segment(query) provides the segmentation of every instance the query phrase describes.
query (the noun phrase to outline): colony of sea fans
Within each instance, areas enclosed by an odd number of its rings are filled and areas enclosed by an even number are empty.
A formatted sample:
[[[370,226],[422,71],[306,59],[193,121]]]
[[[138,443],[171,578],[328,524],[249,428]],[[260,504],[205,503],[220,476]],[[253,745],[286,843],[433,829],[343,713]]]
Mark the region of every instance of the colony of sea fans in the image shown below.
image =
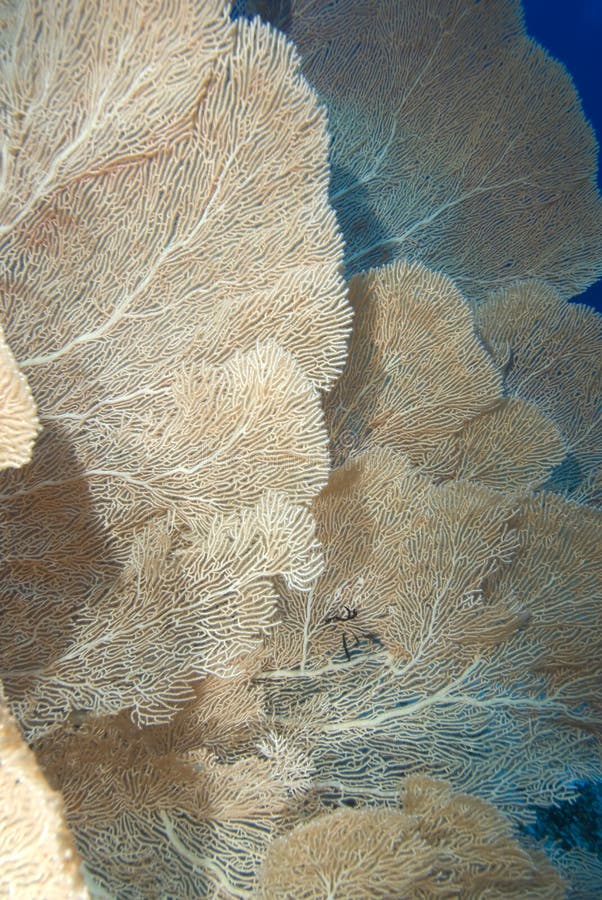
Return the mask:
[[[600,777],[601,328],[596,312],[570,300],[602,273],[602,203],[595,184],[596,145],[567,72],[527,36],[514,0],[351,0],[223,5],[221,1],[13,0],[0,16],[0,431],[2,571],[0,770],[0,892],[22,897],[231,898],[555,897],[596,895],[594,855],[538,846],[520,833],[539,807],[575,797],[578,783]]]

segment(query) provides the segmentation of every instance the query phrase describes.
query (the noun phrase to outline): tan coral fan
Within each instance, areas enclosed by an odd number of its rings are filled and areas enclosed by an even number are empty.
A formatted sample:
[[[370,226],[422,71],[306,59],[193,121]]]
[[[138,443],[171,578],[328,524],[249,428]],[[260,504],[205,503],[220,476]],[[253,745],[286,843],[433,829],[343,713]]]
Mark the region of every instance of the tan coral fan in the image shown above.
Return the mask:
[[[531,403],[502,397],[502,374],[478,339],[469,305],[449,279],[416,263],[399,262],[353,277],[349,293],[356,312],[349,360],[333,391],[325,399],[335,463],[341,463],[348,454],[373,445],[397,448],[437,479],[466,478],[500,490],[530,489],[545,482],[551,470],[563,460],[566,448],[556,425]]]
[[[327,102],[333,135],[332,163],[335,174],[332,195],[347,240],[347,261],[350,273],[406,255],[451,276],[472,299],[519,278],[536,277],[548,280],[567,298],[580,292],[602,274],[602,203],[596,185],[596,141],[568,72],[526,34],[518,0],[477,3],[472,0],[386,0],[377,4],[364,0],[295,0],[287,5],[286,29],[301,51],[306,75]]]
[[[296,829],[271,845],[259,875],[258,897],[267,900],[277,897],[281,900],[357,900],[400,897],[416,900],[450,896],[503,898],[511,896],[560,900],[565,894],[563,882],[543,854],[524,850],[512,835],[511,824],[490,805],[465,794],[454,794],[444,782],[415,777],[406,779],[402,793],[402,812],[393,808],[343,810],[320,817]]]
[[[0,326],[0,468],[19,467],[30,461],[33,444],[39,430],[39,424],[35,404],[25,377],[20,370],[6,342],[2,328]]]
[[[501,376],[476,337],[470,311],[465,299],[450,279],[419,264],[401,261],[354,277],[350,285],[350,298],[356,312],[349,359],[342,375],[328,398],[326,407],[336,461],[340,462],[351,449],[360,449],[368,444],[393,447],[409,454],[432,447],[501,396]]]
[[[0,792],[3,800],[0,806],[0,895],[33,900],[42,896],[48,900],[85,900],[89,896],[79,869],[79,858],[64,819],[63,801],[60,795],[50,788],[36,761],[35,756],[22,739],[14,721],[3,703],[0,707]]]
[[[566,445],[557,426],[532,404],[517,398],[503,398],[492,408],[484,411],[469,421],[458,431],[447,437],[436,447],[421,455],[420,451],[412,454],[413,458],[435,477],[448,479],[459,478],[477,482],[493,489],[507,492],[537,488],[546,482],[552,469],[564,460],[566,453]]]
[[[253,742],[228,741],[229,723],[239,719],[240,681],[213,683],[221,698],[222,737],[214,753],[205,745],[202,727],[196,733],[193,746],[186,748],[190,733],[184,738],[177,726],[135,730],[125,716],[85,723],[76,733],[71,723],[37,745],[37,751],[51,777],[64,794],[68,819],[95,881],[104,886],[130,884],[132,896],[143,898],[155,895],[184,897],[215,892],[228,898],[247,895],[254,873],[272,836],[281,832],[298,795],[307,790],[311,774],[304,753],[265,728],[257,728]]]
[[[319,536],[325,548],[326,570],[309,596],[285,591],[284,618],[267,642],[269,669],[260,676],[268,707],[289,736],[310,742],[322,789],[344,798],[390,800],[398,779],[414,771],[445,778],[525,819],[532,815],[530,804],[543,805],[574,794],[574,787],[566,782],[566,759],[577,778],[599,771],[599,647],[588,635],[599,631],[600,574],[597,549],[602,521],[597,511],[589,510],[581,528],[578,505],[544,493],[541,500],[506,496],[470,482],[454,481],[437,485],[390,450],[372,450],[353,459],[336,472],[315,505]],[[345,606],[357,614],[346,621]],[[358,778],[365,766],[373,775]]]
[[[587,305],[563,301],[553,287],[542,282],[532,280],[515,284],[491,296],[475,310],[476,325],[484,341],[503,370],[506,390],[511,394],[531,402],[555,423],[579,465],[581,478],[593,477],[602,464],[602,417],[600,407],[602,388],[602,316]]]
[[[328,198],[328,139],[324,114],[302,76],[293,45],[260,23],[232,22],[210,4],[202,5],[199,39],[208,79],[182,61],[165,64],[164,77],[184,80],[177,107],[162,121],[162,82],[147,81],[159,60],[146,53],[137,5],[106,17],[74,6],[72,21],[40,19],[36,50],[46,62],[45,40],[59,29],[60,68],[82,61],[70,29],[85,15],[87,45],[97,77],[108,68],[123,81],[124,96],[114,118],[103,119],[109,84],[96,86],[83,113],[70,93],[64,100],[73,117],[57,123],[47,167],[52,178],[29,212],[14,222],[2,241],[1,302],[10,338],[34,389],[45,429],[34,460],[23,475],[5,476],[2,487],[5,604],[20,635],[18,658],[9,631],[1,649],[8,694],[33,734],[57,724],[73,709],[108,714],[130,706],[140,721],[165,721],[198,675],[228,670],[234,659],[253,648],[276,616],[272,578],[278,576],[305,590],[321,566],[308,504],[326,481],[329,460],[319,389],[329,385],[342,366],[350,317],[340,271],[342,244]],[[146,12],[150,32],[175,29],[173,53],[186,55],[190,18],[185,0],[177,11],[152,4]],[[165,126],[137,130],[140,111],[133,98],[151,106]],[[144,148],[123,155],[120,139],[130,128]],[[29,33],[25,26],[13,51],[26,68]],[[45,88],[34,79],[34,94],[57,91],[53,71]],[[64,128],[81,129],[78,142],[63,146]],[[220,596],[231,614],[227,624],[216,624]],[[106,123],[101,138],[92,140],[90,118]],[[188,545],[197,547],[196,569],[184,563]],[[123,668],[119,657],[127,644],[131,665]]]
[[[50,6],[41,0],[26,0],[4,20],[0,46],[0,80],[3,100],[0,127],[2,138],[3,178],[0,194],[0,234],[8,232],[31,212],[37,203],[60,185],[93,169],[98,171],[120,162],[148,154],[149,144],[164,145],[181,129],[182,109],[192,109],[201,99],[215,73],[216,60],[232,48],[233,32],[227,26],[227,12],[221,0],[203,0],[202,5],[189,0],[129,3],[76,0],[57,0]]]

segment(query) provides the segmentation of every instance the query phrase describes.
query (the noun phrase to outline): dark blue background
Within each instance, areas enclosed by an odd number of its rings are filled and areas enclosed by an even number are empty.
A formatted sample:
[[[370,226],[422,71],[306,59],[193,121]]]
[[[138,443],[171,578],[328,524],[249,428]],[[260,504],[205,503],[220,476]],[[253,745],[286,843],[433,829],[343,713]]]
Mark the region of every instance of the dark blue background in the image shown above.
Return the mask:
[[[585,114],[596,131],[598,143],[602,143],[602,0],[523,0],[523,5],[527,29],[552,55],[565,64],[572,76],[580,95]],[[602,313],[602,279],[577,299],[593,305]],[[602,186],[599,153],[598,160],[598,185]]]

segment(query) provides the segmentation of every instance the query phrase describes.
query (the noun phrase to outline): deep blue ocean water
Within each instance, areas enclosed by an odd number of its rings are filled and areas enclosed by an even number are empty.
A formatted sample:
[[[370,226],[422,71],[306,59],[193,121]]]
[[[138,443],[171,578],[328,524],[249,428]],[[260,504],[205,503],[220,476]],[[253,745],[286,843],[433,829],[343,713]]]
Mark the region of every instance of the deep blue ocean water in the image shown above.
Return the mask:
[[[556,58],[565,64],[572,76],[581,98],[584,111],[597,134],[598,143],[602,145],[602,0],[523,0],[526,24],[530,34]],[[582,302],[587,302],[602,312],[602,279],[577,298]],[[598,184],[602,188],[600,153],[598,159]]]

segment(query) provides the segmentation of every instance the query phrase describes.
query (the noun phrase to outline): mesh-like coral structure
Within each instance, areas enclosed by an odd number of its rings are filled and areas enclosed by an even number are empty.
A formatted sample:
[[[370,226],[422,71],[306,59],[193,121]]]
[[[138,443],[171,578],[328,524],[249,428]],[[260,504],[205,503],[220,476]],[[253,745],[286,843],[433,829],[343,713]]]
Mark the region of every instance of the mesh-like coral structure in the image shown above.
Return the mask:
[[[574,797],[578,781],[600,777],[602,534],[599,442],[600,318],[566,301],[600,272],[600,201],[593,179],[595,145],[566,72],[526,36],[514,0],[291,1],[279,21],[299,46],[260,21],[231,17],[220,0],[57,0],[11,0],[0,15],[0,314],[6,342],[0,350],[1,675],[8,707],[0,773],[8,778],[0,842],[7,891],[47,895],[134,898],[238,898],[563,897],[568,887],[540,850],[519,839],[516,825],[533,821],[535,807]],[[595,877],[584,855],[554,855],[580,891]],[[33,829],[25,809],[26,768],[44,807]]]
[[[596,139],[582,112],[579,98],[567,71],[526,34],[519,0],[413,0],[385,0],[376,4],[365,0],[246,0],[246,9],[263,13],[283,27],[300,49],[305,74],[327,104],[333,134],[331,195],[345,233],[348,274],[404,257],[448,274],[469,297],[481,297],[518,279],[535,277],[549,282],[565,299],[577,294],[602,274],[602,206],[596,183]]]
[[[318,389],[329,385],[342,362],[349,320],[340,273],[341,242],[327,198],[327,138],[323,114],[301,76],[293,48],[264,25],[230,22],[220,3],[180,4],[177,12],[152,3],[144,17],[135,3],[96,13],[87,2],[50,10],[45,4],[24,3],[17,44],[5,60],[4,76],[12,107],[6,143],[19,158],[5,173],[6,224],[2,245],[2,307],[7,333],[38,404],[43,430],[30,465],[2,482],[5,611],[17,630],[4,635],[2,672],[11,705],[33,738],[77,710],[108,714],[130,707],[138,722],[164,721],[198,674],[232,672],[235,657],[249,650],[274,621],[276,598],[269,580],[277,575],[306,588],[321,565],[308,506],[327,478],[328,456]],[[9,215],[17,194],[23,206]]]

